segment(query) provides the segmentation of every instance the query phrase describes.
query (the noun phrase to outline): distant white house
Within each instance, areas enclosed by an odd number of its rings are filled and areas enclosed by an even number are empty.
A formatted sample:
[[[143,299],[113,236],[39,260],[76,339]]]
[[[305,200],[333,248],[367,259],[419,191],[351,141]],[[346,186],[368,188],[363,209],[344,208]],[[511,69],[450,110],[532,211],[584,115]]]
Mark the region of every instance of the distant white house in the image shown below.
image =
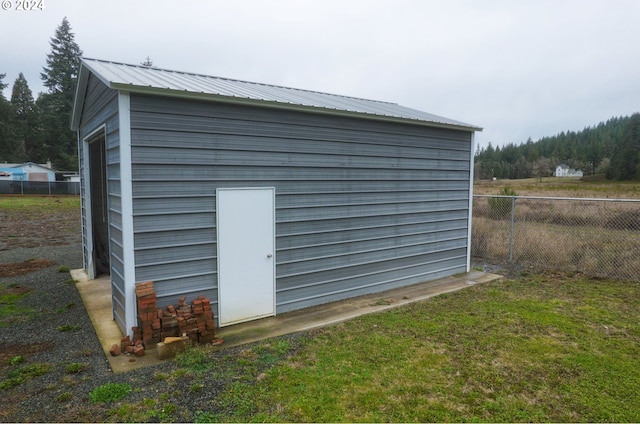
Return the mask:
[[[555,173],[554,171],[554,176],[559,177],[582,177],[583,175],[583,171],[581,170],[577,170],[570,168],[567,164],[561,163],[556,168]]]

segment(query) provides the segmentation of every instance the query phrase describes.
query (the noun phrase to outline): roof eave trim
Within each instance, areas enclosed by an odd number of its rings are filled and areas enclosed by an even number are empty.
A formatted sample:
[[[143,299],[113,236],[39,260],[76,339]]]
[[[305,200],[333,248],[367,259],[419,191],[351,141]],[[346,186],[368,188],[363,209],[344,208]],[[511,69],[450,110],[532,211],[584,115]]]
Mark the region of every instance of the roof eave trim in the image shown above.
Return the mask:
[[[90,71],[86,69],[84,63],[81,63],[80,69],[77,80],[70,122],[70,126],[71,130],[76,131],[79,127],[82,110],[84,106],[84,102]]]
[[[111,82],[106,79],[82,58],[80,59],[80,68],[78,76],[72,111],[70,126],[71,130],[76,131],[79,127],[86,94],[87,87],[90,74],[92,74],[108,87],[113,88]]]
[[[110,86],[112,89],[139,94],[160,95],[188,99],[213,101],[221,103],[243,105],[250,105],[284,110],[301,111],[336,116],[364,118],[379,121],[392,122],[432,127],[470,131],[482,131],[481,127],[470,125],[459,125],[434,121],[428,121],[384,115],[325,108],[272,101],[266,100],[226,96],[215,94],[199,92],[173,90],[168,88],[146,87],[136,85],[111,82]]]

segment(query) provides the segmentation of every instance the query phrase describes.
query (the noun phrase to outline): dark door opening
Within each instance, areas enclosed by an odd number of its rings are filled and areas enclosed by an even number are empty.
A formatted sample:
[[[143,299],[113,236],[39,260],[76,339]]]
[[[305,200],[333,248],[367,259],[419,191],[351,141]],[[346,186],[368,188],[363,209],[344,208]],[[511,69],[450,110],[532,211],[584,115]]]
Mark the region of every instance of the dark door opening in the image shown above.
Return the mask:
[[[109,257],[109,226],[108,219],[107,186],[105,148],[105,134],[102,132],[93,139],[88,142],[89,152],[89,164],[91,209],[91,214],[93,246],[93,258],[95,266],[95,276],[110,274]]]

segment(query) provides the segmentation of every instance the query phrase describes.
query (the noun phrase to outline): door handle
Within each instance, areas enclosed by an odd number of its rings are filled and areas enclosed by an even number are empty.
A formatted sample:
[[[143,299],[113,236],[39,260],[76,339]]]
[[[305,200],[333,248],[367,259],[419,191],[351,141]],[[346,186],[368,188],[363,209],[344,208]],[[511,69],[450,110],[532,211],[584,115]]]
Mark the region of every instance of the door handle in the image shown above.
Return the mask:
[[[268,253],[267,256],[267,258],[271,258],[273,255],[270,253]]]

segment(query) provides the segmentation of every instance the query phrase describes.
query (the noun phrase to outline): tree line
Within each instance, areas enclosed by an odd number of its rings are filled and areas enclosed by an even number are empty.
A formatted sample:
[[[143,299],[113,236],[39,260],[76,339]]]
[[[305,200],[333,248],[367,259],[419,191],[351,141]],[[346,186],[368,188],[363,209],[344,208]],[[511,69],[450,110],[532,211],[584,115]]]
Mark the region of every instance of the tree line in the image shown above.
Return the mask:
[[[12,86],[10,99],[6,99],[2,91],[9,85],[4,80],[6,74],[0,73],[0,164],[5,162],[14,163],[30,162],[43,163],[50,160],[57,171],[74,171],[78,170],[77,149],[77,140],[74,132],[70,130],[70,121],[76,84],[82,52],[75,40],[75,36],[68,21],[65,17],[50,40],[51,51],[46,57],[46,63],[40,76],[47,91],[38,95],[36,100],[22,72],[17,78]]]
[[[20,163],[29,161],[39,163],[50,160],[57,171],[75,171],[78,167],[76,135],[69,127],[76,84],[82,52],[76,41],[66,16],[50,40],[51,51],[46,57],[46,63],[40,76],[47,90],[35,99],[26,79],[21,72],[13,84],[10,99],[6,99],[2,91],[9,85],[4,80],[6,74],[0,73],[0,164],[4,162]],[[491,143],[476,152],[475,163],[475,176],[480,179],[503,178],[513,179],[552,176],[557,164],[564,163],[575,169],[581,169],[586,175],[602,174],[613,180],[640,180],[640,113],[631,116],[615,117],[578,132],[570,131],[543,138],[535,142],[530,139],[519,145],[512,144],[494,147]],[[154,66],[148,57],[142,66]]]
[[[490,143],[476,152],[475,161],[475,178],[484,179],[498,178],[503,179],[514,179],[552,176],[555,169],[559,164],[563,163],[574,169],[581,169],[585,175],[601,174],[612,180],[640,180],[640,112],[630,116],[613,117],[592,127],[588,127],[578,132],[570,131],[542,138],[534,143],[530,138],[524,143],[517,145],[512,143],[502,147],[495,147]]]

